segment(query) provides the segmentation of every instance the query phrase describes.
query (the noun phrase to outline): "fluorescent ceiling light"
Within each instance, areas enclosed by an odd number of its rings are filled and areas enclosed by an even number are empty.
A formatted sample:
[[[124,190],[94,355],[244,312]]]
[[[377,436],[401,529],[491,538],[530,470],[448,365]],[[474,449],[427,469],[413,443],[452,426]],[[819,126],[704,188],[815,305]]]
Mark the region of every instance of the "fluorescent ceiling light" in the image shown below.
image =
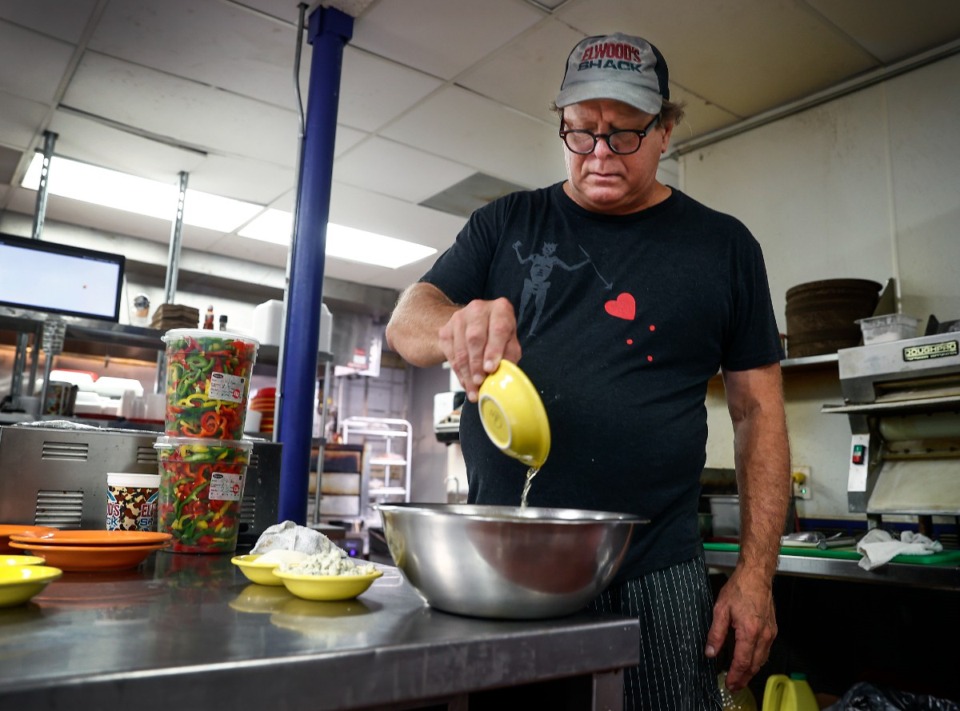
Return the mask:
[[[176,212],[179,186],[135,176],[55,156],[51,160],[47,189],[51,194],[160,219],[171,221]],[[189,225],[222,232],[232,232],[263,209],[259,206],[194,190],[188,189],[185,196],[183,222]],[[39,189],[43,160],[42,153],[36,153],[29,169],[22,182],[22,187],[35,190]]]
[[[375,265],[393,269],[412,263],[436,253],[436,249],[411,242],[332,223],[327,223],[325,253],[327,257]],[[238,232],[239,236],[280,244],[289,244],[292,229],[292,213],[269,208]]]
[[[51,194],[170,221],[177,212],[178,186],[114,171],[54,155],[51,161],[47,190]],[[289,246],[292,230],[292,217],[291,213],[193,190],[188,188],[185,199],[183,220],[185,224],[230,234],[243,225],[237,236]],[[420,260],[436,253],[437,249],[406,241],[328,222],[326,238],[326,256],[394,269]],[[25,188],[38,191],[44,155],[37,152],[21,184]]]

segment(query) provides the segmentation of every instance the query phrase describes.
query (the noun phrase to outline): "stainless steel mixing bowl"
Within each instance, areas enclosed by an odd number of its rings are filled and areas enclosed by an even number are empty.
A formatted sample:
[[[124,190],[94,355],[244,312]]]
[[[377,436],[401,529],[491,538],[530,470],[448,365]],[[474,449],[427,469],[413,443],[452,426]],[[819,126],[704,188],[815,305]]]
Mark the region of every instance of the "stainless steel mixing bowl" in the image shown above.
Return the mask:
[[[582,609],[608,585],[620,567],[635,527],[646,521],[633,515],[572,509],[503,507],[457,504],[380,504],[379,509],[389,550],[396,565],[431,607],[458,614],[489,618],[535,619],[566,615]]]

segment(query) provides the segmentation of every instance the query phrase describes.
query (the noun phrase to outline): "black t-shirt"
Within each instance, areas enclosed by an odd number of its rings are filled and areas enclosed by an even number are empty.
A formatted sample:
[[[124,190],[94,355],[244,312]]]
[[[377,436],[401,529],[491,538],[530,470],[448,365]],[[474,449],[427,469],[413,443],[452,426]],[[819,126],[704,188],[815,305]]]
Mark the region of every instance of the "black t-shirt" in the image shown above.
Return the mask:
[[[742,222],[708,208],[675,189],[666,201],[629,216],[593,214],[574,203],[558,184],[540,190],[510,194],[475,211],[453,245],[423,277],[460,305],[475,299],[509,298],[516,309],[522,356],[519,364],[540,392],[550,423],[552,443],[549,457],[534,480],[528,499],[529,506],[574,508],[638,514],[651,520],[640,529],[617,579],[628,579],[693,557],[701,550],[696,512],[707,437],[706,388],[719,369],[743,370],[773,363],[782,357],[761,249]],[[460,438],[466,465],[470,503],[519,506],[527,467],[499,451],[485,435],[475,405],[465,403],[460,419]]]

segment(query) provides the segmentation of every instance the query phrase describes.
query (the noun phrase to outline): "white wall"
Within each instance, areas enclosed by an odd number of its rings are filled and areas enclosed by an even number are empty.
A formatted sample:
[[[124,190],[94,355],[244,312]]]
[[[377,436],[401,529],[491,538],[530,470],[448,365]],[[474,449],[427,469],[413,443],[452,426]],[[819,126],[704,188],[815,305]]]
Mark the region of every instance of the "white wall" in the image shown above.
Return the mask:
[[[883,283],[890,277],[898,279],[903,312],[925,320],[932,312],[942,321],[960,317],[960,134],[960,57],[955,56],[680,157],[681,188],[692,197],[743,220],[763,246],[780,331],[786,332],[785,295],[788,288],[806,282],[836,278],[867,278]],[[794,463],[811,466],[813,498],[798,504],[800,516],[845,518],[849,426],[840,415],[820,414],[821,404],[841,402],[835,365],[818,369],[785,371],[785,389]],[[732,433],[719,382],[708,398],[710,433],[707,467],[731,467],[733,462]]]

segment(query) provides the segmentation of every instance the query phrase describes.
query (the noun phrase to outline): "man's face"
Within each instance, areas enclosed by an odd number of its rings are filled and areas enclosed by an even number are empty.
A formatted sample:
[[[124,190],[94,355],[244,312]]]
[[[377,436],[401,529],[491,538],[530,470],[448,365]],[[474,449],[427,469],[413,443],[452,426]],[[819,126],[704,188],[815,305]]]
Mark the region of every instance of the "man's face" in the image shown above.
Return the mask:
[[[604,139],[598,140],[593,151],[586,155],[575,154],[564,146],[565,160],[569,180],[565,187],[568,195],[581,206],[588,210],[609,214],[627,214],[641,210],[665,198],[669,191],[655,180],[660,156],[667,148],[672,127],[662,127],[658,121],[648,132],[636,153],[625,155],[614,153]],[[564,110],[564,128],[587,130],[595,134],[606,134],[614,130],[633,129],[642,130],[654,116],[620,102],[611,100],[594,100],[568,106]]]

